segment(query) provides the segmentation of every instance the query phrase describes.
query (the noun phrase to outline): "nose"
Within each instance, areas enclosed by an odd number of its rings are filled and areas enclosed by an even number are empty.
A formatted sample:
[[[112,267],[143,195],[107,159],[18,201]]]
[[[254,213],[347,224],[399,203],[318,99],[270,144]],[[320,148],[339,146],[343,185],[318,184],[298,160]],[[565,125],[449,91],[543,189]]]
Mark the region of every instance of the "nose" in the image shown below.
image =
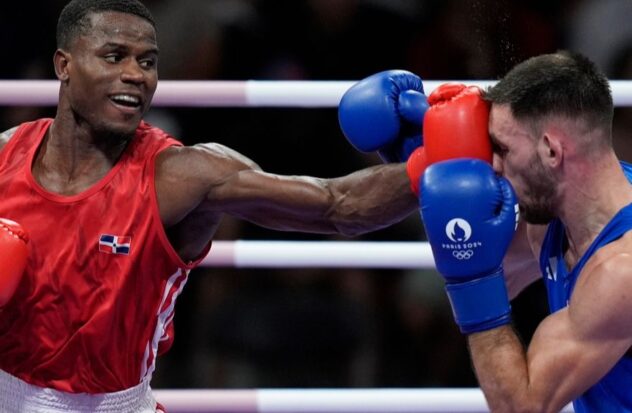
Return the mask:
[[[126,63],[121,66],[121,78],[122,82],[139,84],[145,82],[145,74],[143,70],[135,59],[129,59]]]

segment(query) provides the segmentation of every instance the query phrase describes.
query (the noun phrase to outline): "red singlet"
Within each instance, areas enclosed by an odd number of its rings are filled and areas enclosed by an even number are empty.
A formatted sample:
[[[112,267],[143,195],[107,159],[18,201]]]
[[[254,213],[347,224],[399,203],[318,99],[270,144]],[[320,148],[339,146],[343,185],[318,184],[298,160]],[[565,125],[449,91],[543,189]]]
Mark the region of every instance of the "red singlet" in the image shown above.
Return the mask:
[[[0,312],[0,369],[31,384],[68,392],[103,393],[127,389],[151,378],[156,356],[169,348],[173,339],[173,320],[175,300],[186,282],[188,271],[198,262],[184,263],[169,243],[159,216],[154,181],[155,158],[160,151],[180,143],[159,129],[141,123],[134,138],[117,163],[105,177],[86,191],[74,196],[62,196],[46,191],[34,179],[31,170],[35,155],[52,120],[42,119],[21,125],[0,153],[0,216],[20,222],[30,235],[29,261],[23,278],[13,298]]]

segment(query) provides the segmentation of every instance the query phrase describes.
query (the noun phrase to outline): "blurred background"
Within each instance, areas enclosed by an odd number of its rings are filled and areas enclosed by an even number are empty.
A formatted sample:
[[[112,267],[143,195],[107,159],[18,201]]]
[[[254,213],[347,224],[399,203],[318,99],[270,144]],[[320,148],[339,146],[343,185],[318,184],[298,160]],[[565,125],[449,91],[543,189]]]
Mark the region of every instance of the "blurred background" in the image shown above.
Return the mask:
[[[566,48],[589,55],[612,79],[632,79],[632,0],[477,0],[144,0],[157,22],[160,51],[160,79],[241,80],[357,80],[385,69],[405,69],[419,74],[424,79],[495,79],[527,57]],[[454,324],[440,278],[431,270],[410,271],[349,269],[258,269],[200,268],[193,271],[177,305],[175,321],[176,341],[170,352],[159,358],[153,388],[335,387],[476,387],[464,339]],[[336,177],[379,162],[375,155],[355,153],[338,128],[336,109],[156,108],[146,118],[188,144],[213,141],[224,144],[255,160],[264,170],[272,173]],[[3,56],[0,79],[53,79],[52,57],[55,49],[55,21],[66,0],[35,0],[0,4],[0,34]],[[526,344],[548,307],[541,283],[534,284],[512,303],[516,326]],[[273,232],[226,216],[216,239],[337,240],[318,235]],[[421,241],[425,239],[420,218],[416,214],[398,225],[356,239],[382,241]],[[616,108],[614,134],[616,149],[622,159],[632,160],[632,108]],[[0,130],[5,130],[21,122],[55,114],[54,107],[0,107]]]

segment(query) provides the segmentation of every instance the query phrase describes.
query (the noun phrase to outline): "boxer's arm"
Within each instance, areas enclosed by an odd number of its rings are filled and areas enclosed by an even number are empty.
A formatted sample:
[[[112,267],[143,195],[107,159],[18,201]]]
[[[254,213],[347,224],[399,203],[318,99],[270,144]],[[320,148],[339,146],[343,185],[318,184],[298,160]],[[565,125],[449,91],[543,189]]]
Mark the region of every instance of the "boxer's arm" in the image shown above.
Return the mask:
[[[539,254],[546,230],[546,226],[527,224],[523,221],[520,221],[516,232],[506,255],[503,261],[503,266],[505,270],[505,276],[509,298],[513,299],[523,290],[531,284],[542,277],[539,265]]]
[[[5,146],[18,128],[17,126],[12,128],[1,133],[0,134],[0,150]]]
[[[628,317],[632,310],[632,259],[627,253],[609,254],[605,251],[600,251],[588,263],[579,279],[568,307],[549,316],[539,325],[526,353],[513,330],[508,326],[470,335],[468,339],[473,362],[479,382],[493,411],[557,412],[603,377],[626,352],[632,344],[632,318]]]
[[[191,214],[197,214],[201,223],[216,221],[211,218],[226,214],[232,215],[271,229],[320,233],[339,233],[351,236],[385,227],[403,219],[416,209],[417,200],[410,190],[405,164],[390,164],[371,167],[340,178],[326,179],[302,176],[282,176],[263,172],[253,161],[219,144],[203,144],[190,147],[169,149],[160,155],[157,162],[156,182],[161,215],[165,226],[172,226]]]

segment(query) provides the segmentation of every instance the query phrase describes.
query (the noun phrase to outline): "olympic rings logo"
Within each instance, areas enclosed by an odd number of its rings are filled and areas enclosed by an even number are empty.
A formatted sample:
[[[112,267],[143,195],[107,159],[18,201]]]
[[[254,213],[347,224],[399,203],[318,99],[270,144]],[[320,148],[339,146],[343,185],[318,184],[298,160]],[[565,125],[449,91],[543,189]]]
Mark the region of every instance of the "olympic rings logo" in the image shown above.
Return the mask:
[[[473,250],[467,249],[469,250],[456,250],[452,252],[452,254],[456,259],[461,260],[467,260],[471,258],[474,254]]]

